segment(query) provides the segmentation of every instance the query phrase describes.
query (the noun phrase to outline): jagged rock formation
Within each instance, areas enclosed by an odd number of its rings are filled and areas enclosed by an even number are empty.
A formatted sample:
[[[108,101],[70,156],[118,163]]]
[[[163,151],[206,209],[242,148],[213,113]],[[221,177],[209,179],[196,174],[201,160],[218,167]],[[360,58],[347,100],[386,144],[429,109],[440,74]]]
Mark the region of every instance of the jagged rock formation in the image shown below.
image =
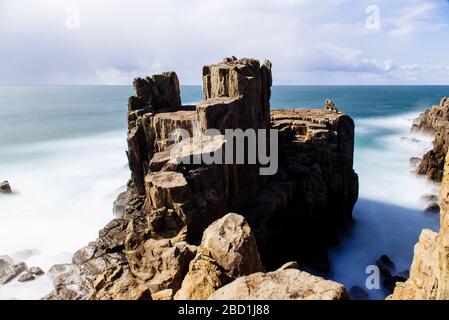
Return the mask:
[[[412,131],[421,131],[435,134],[435,138],[433,144],[433,148],[424,155],[418,167],[417,172],[420,174],[426,175],[429,179],[439,182],[442,180],[445,157],[449,146],[449,98],[442,98],[439,106],[432,106],[422,114],[420,116],[413,124]]]
[[[208,298],[211,300],[345,300],[349,299],[349,295],[343,286],[337,283],[320,278],[294,268],[286,269],[282,268],[276,271],[265,273],[255,273],[245,277],[241,277],[229,284],[219,289]]]
[[[277,110],[270,114],[271,64],[268,60],[260,64],[257,60],[228,58],[221,63],[203,67],[203,100],[196,106],[181,106],[178,80],[174,71],[134,81],[136,96],[130,98],[128,108],[128,156],[131,176],[126,193],[120,195],[115,206],[118,216],[99,232],[99,238],[74,254],[71,264],[54,267],[51,273],[56,288],[46,299],[204,299],[221,287],[237,278],[266,270],[273,270],[287,261],[298,260],[326,268],[328,246],[338,243],[338,234],[352,221],[352,209],[357,198],[358,180],[353,168],[354,122],[329,103],[322,110]],[[223,149],[236,150],[235,141],[226,136],[226,129],[272,129],[278,131],[279,149],[271,150],[273,156],[278,155],[279,167],[275,175],[267,176],[259,174],[266,164],[261,161],[248,161],[256,152],[244,154],[244,164],[227,163]],[[260,148],[273,145],[262,139],[272,135],[256,135],[255,145]],[[328,297],[327,293],[318,290],[316,297]],[[214,135],[203,134],[209,129],[215,129]],[[247,152],[252,145],[248,143],[242,149]],[[210,163],[206,159],[223,160]],[[294,251],[288,243],[294,243]]]
[[[420,236],[419,242],[415,245],[414,252],[414,257],[410,272],[410,278],[404,283],[397,283],[393,294],[388,298],[395,300],[409,300],[413,299],[420,300],[445,300],[449,299],[449,155],[447,155],[445,162],[444,173],[441,186],[440,195],[440,203],[441,207],[440,218],[440,231],[437,233],[428,229],[423,230]]]

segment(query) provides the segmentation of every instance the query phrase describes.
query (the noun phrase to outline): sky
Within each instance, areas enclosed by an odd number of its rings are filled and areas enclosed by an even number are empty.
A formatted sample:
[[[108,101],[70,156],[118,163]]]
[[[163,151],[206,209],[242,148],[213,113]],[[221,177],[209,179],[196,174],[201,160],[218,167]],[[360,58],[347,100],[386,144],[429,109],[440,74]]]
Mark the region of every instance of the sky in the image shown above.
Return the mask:
[[[224,57],[232,56],[268,59],[273,63],[273,84],[418,84],[449,84],[449,2],[444,0],[264,0],[78,0],[0,0],[0,85],[65,84],[131,84],[134,77],[145,76],[165,71],[176,71],[182,84],[201,84],[202,65],[219,62]]]

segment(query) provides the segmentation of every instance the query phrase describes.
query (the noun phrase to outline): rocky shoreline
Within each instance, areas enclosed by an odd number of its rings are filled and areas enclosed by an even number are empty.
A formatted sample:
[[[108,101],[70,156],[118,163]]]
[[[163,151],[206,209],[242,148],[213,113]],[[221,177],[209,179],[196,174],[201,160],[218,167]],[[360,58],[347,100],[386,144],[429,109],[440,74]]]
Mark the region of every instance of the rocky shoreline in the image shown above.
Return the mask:
[[[331,101],[326,101],[324,109],[270,110],[271,62],[265,61],[261,64],[255,59],[237,59],[233,57],[203,68],[203,100],[195,106],[181,106],[178,78],[173,71],[134,81],[136,95],[129,98],[128,119],[128,156],[131,175],[126,192],[120,195],[114,206],[117,217],[98,233],[100,237],[75,253],[71,264],[53,266],[49,271],[55,290],[43,299],[322,299],[348,299],[348,294],[343,286],[299,270],[303,264],[328,272],[327,248],[339,243],[339,234],[352,223],[352,209],[358,197],[358,178],[353,169],[354,124],[351,118],[337,110]],[[215,154],[230,143],[222,137],[225,129],[277,129],[279,145],[277,174],[270,176],[259,175],[262,163],[229,164],[181,163],[172,161],[171,151],[179,148],[183,159]],[[200,150],[183,148],[197,136]],[[200,134],[212,128],[219,132],[215,137]],[[180,141],[181,130],[189,134],[191,138]]]
[[[440,213],[440,229],[438,233],[428,229],[423,229],[418,242],[414,248],[414,255],[409,277],[407,281],[397,283],[392,294],[386,299],[397,300],[445,300],[449,299],[449,218],[449,156],[447,152],[448,147],[449,109],[449,98],[442,98],[439,106],[432,106],[415,120],[412,127],[412,131],[419,132],[426,132],[434,134],[433,148],[422,156],[417,170],[418,174],[426,175],[428,179],[441,183],[439,197],[433,195],[425,197],[435,201],[439,201],[439,205],[434,202],[429,205],[434,207],[433,212]],[[428,207],[425,212],[430,212]]]

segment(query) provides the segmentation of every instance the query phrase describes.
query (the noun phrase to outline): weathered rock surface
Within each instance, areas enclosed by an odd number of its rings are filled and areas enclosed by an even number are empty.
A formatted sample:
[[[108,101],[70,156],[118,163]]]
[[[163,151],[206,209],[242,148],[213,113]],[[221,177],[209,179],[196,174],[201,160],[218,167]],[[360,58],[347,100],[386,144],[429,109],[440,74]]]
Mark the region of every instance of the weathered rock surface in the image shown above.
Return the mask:
[[[10,185],[8,181],[4,181],[0,183],[0,193],[12,193],[12,191]]]
[[[21,282],[27,282],[35,279],[35,277],[31,272],[27,271],[25,271],[25,272],[21,274],[18,278],[18,281]]]
[[[423,230],[420,236],[419,241],[415,246],[414,251],[414,257],[410,272],[410,278],[404,283],[400,283],[396,285],[394,292],[388,299],[401,300],[409,300],[413,299],[420,300],[449,300],[449,155],[446,159],[440,193],[440,204],[441,208],[440,217],[440,231],[437,233],[428,229]]]
[[[349,298],[348,294],[343,286],[337,283],[314,276],[296,269],[287,269],[266,273],[257,273],[247,276],[242,277],[219,289],[208,298],[211,300],[345,300]]]
[[[2,255],[4,256],[0,256],[0,272],[6,268],[13,264],[13,262],[12,258],[6,255]]]
[[[2,270],[0,272],[0,285],[5,284],[9,282],[18,276],[28,268],[24,262],[20,262],[20,263],[10,265],[6,267]]]
[[[213,292],[227,283],[241,276],[248,275],[252,273],[263,271],[263,267],[261,263],[255,239],[248,224],[243,216],[234,213],[230,213],[211,224],[204,232],[201,245],[198,249],[196,258],[190,263],[189,271],[183,281],[181,289],[175,294],[175,299],[187,300],[192,300],[207,299]]]
[[[263,267],[260,258],[256,242],[251,230],[244,217],[233,213],[230,213],[212,224],[206,229],[203,235],[201,246],[205,248],[210,252],[211,256],[223,269],[230,278],[234,278],[253,273],[263,271]]]
[[[435,135],[435,137],[432,150],[423,155],[423,156],[416,173],[425,175],[430,179],[439,182],[442,180],[445,158],[449,145],[449,103],[447,98],[443,98],[441,101],[439,106],[432,106],[422,114],[420,116],[413,124],[412,131],[419,131],[431,133]]]

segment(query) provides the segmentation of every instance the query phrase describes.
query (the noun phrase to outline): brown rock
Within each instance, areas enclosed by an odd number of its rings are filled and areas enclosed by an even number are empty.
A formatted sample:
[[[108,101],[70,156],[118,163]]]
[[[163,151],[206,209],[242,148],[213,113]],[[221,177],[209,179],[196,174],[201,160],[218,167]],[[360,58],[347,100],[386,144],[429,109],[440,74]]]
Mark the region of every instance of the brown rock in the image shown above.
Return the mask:
[[[23,273],[18,277],[18,281],[21,282],[27,282],[35,279],[35,277],[31,272],[27,271]]]
[[[152,293],[167,289],[172,289],[174,293],[180,289],[183,279],[188,271],[190,261],[194,258],[196,248],[185,242],[180,242],[172,244],[170,240],[159,240],[149,239],[135,249],[126,251],[127,257],[130,267],[131,273],[137,278],[146,283]]]
[[[255,272],[263,271],[263,267],[261,263],[257,247],[256,241],[245,218],[234,213],[230,213],[211,224],[204,232],[203,237],[201,242],[201,246],[208,250],[211,256],[223,269],[229,277],[234,278],[239,276],[248,275]]]
[[[9,282],[15,278],[27,269],[27,265],[23,262],[21,262],[16,264],[10,265],[6,267],[2,270],[0,272],[0,285],[5,284]]]
[[[421,233],[419,240],[414,249],[414,256],[409,279],[404,283],[397,283],[393,293],[388,299],[399,300],[449,300],[449,155],[446,159],[440,193],[440,203],[441,207],[440,218],[440,229],[438,233],[425,229]]]
[[[214,259],[209,256],[207,250],[202,249],[202,252],[198,253],[194,260],[192,260],[189,267],[189,271],[183,280],[181,288],[175,295],[175,300],[206,300],[210,295],[229,281],[228,278],[224,272]]]
[[[348,294],[343,286],[335,282],[326,280],[295,269],[287,269],[266,273],[257,273],[242,277],[219,289],[209,297],[209,300],[345,300],[349,298]]]

